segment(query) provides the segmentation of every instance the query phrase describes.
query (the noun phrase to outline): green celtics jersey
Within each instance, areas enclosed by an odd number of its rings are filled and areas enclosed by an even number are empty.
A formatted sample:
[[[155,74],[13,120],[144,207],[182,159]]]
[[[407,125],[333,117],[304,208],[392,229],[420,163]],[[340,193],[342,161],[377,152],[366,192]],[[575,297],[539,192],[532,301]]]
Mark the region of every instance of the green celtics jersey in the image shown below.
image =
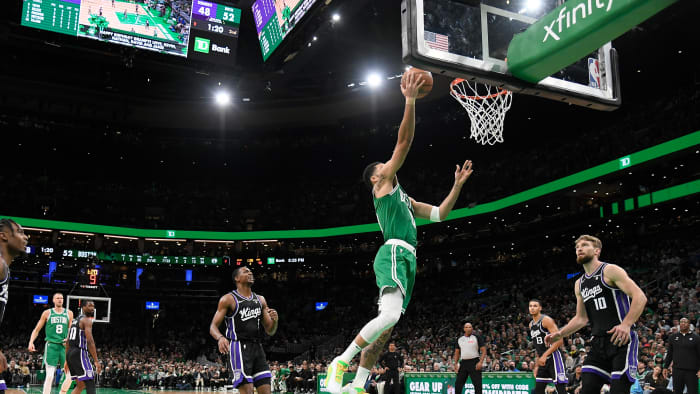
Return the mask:
[[[384,240],[395,239],[403,240],[413,246],[417,246],[417,232],[414,217],[413,207],[408,196],[397,182],[396,187],[388,194],[380,198],[374,197],[374,204],[379,225],[383,234]]]
[[[58,313],[52,308],[51,310],[45,326],[46,342],[57,343],[62,344],[68,334],[68,329],[69,325],[67,309],[64,308],[63,313]]]

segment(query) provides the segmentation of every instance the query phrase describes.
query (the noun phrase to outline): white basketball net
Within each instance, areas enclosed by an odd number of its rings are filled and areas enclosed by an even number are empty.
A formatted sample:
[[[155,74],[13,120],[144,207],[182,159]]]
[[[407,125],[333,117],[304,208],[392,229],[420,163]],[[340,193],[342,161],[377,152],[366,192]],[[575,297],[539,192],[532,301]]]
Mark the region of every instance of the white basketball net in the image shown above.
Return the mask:
[[[466,109],[471,121],[471,133],[470,137],[474,139],[479,143],[483,145],[493,145],[498,142],[503,142],[503,128],[505,115],[511,106],[512,102],[512,92],[501,88],[485,84],[458,78],[454,80],[451,84],[450,94]]]

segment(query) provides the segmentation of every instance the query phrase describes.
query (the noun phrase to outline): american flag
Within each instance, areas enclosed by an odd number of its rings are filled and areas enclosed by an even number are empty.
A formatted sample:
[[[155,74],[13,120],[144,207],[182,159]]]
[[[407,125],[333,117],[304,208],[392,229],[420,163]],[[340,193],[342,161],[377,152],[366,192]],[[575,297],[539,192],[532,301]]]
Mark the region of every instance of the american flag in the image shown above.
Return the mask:
[[[448,36],[428,31],[424,31],[424,39],[426,43],[430,48],[442,51],[448,52],[449,46],[449,38]]]

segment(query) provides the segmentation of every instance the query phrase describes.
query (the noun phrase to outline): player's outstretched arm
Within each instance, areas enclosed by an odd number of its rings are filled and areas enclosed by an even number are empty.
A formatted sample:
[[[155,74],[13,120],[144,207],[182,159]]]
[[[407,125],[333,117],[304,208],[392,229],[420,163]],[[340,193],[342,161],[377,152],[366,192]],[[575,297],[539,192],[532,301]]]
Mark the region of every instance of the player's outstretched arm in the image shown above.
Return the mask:
[[[428,219],[434,222],[438,222],[444,220],[452,210],[460,194],[462,188],[464,184],[473,172],[471,160],[467,160],[462,167],[456,164],[455,181],[448,195],[438,207],[433,206],[425,203],[418,202],[412,199],[411,200],[416,217]]]
[[[406,82],[405,87],[401,85],[401,90],[405,98],[405,106],[403,118],[399,128],[397,143],[391,158],[382,168],[379,173],[380,180],[379,182],[380,186],[386,180],[392,181],[396,173],[403,164],[408,153],[414,137],[415,125],[415,101],[419,91],[424,82],[415,73],[411,73],[406,76]]]
[[[273,336],[277,332],[279,318],[276,310],[268,307],[266,300],[263,296],[259,296],[262,306],[262,323],[264,328],[266,332],[269,336]]]
[[[96,346],[92,332],[93,321],[90,319],[81,319],[80,324],[83,324],[83,329],[85,333],[88,350],[94,361],[96,369],[98,375],[101,373],[102,367],[97,355]]]
[[[542,354],[538,360],[538,364],[541,366],[544,366],[548,357],[556,351],[563,343],[563,338],[555,342]],[[551,317],[548,316],[543,319],[543,326],[548,332],[553,333],[559,331],[557,326],[555,322]]]
[[[217,341],[218,349],[222,354],[227,354],[230,348],[230,344],[227,338],[220,332],[219,327],[223,322],[226,315],[230,307],[237,302],[234,297],[229,294],[226,294],[220,298],[217,309],[210,324],[209,334]]]
[[[45,310],[42,314],[34,329],[31,334],[28,346],[28,350],[31,352],[35,352],[36,350],[34,343],[38,336],[41,330],[44,326],[48,318],[50,310]]]
[[[616,265],[608,264],[604,269],[603,276],[612,284],[621,290],[631,298],[631,303],[629,311],[623,321],[618,325],[612,328],[608,333],[612,334],[611,338],[611,342],[621,346],[627,344],[630,340],[630,330],[632,326],[640,317],[647,302],[647,298],[644,293],[634,281],[629,277],[624,269]]]
[[[588,322],[588,317],[580,290],[580,279],[576,281],[575,288],[575,293],[577,300],[577,305],[576,314],[561,330],[548,334],[545,338],[545,344],[548,346],[576,332],[582,328],[585,327]]]

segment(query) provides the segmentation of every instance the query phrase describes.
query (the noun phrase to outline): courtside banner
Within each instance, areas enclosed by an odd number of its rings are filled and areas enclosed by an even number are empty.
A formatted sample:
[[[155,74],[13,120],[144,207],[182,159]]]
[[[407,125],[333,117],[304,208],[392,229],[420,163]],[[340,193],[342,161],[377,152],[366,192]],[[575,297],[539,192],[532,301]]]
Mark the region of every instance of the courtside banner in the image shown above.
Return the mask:
[[[490,372],[482,374],[483,394],[530,394],[535,385],[535,380],[531,372]],[[405,374],[404,378],[405,386],[405,394],[455,394],[455,388],[456,374],[451,372],[449,373],[416,373],[413,372]],[[463,393],[458,394],[474,394],[475,390],[470,378],[466,382]]]

